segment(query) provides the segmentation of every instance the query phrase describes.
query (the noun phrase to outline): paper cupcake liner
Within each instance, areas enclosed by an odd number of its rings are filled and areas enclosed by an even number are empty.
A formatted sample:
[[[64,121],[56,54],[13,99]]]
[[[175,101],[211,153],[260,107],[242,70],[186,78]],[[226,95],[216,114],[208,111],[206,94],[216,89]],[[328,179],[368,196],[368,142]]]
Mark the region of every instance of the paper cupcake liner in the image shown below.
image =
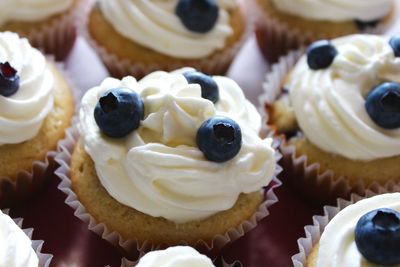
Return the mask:
[[[42,253],[41,251],[44,241],[40,240],[32,240],[32,236],[34,229],[32,228],[28,228],[24,229],[22,228],[23,220],[22,218],[12,218],[12,219],[22,230],[28,237],[32,242],[32,247],[38,257],[39,261],[39,267],[48,267],[50,264],[53,257],[53,255],[45,253]],[[9,211],[10,210],[6,209],[1,211],[5,214],[9,216]]]
[[[150,64],[137,61],[133,62],[127,59],[121,58],[114,54],[108,51],[92,38],[87,28],[88,17],[91,10],[95,3],[91,0],[79,13],[78,18],[78,31],[96,52],[108,70],[111,76],[120,78],[131,75],[139,79],[152,72],[158,70],[170,71],[184,67],[192,67],[202,72],[212,75],[222,75],[226,73],[234,58],[242,46],[249,35],[250,31],[250,23],[248,23],[245,31],[240,39],[236,41],[236,43],[229,47],[227,47],[210,57],[199,59],[195,59],[182,62],[177,57],[176,61],[162,62],[155,62]],[[247,21],[248,19],[245,14],[243,16]],[[244,14],[247,9],[242,8]]]
[[[163,248],[168,246],[166,245],[153,244],[151,240],[141,242],[137,240],[126,240],[118,233],[114,231],[110,231],[104,223],[99,222],[87,212],[83,204],[79,200],[77,196],[72,189],[70,178],[70,163],[73,150],[79,138],[79,134],[77,128],[77,117],[74,121],[74,126],[67,131],[67,138],[60,142],[59,152],[55,159],[60,166],[55,172],[57,176],[61,178],[61,182],[58,187],[62,191],[68,196],[64,202],[75,210],[74,215],[88,224],[88,228],[115,246],[123,248],[129,255],[137,255],[144,252]],[[223,246],[239,238],[249,231],[257,226],[259,221],[269,215],[269,207],[279,200],[272,190],[282,184],[276,177],[279,172],[281,172],[281,167],[277,165],[273,179],[265,190],[263,190],[264,196],[264,200],[260,205],[257,211],[248,220],[244,221],[238,226],[227,231],[226,233],[215,236],[210,243],[203,240],[198,240],[195,246],[196,249],[208,255],[217,253]],[[276,162],[281,157],[278,152],[276,155]],[[188,245],[183,239],[180,245]],[[277,142],[274,147],[277,147]]]
[[[220,258],[213,261],[214,265],[220,267],[241,267],[243,266],[241,262],[239,261],[234,261],[233,263],[229,263],[227,262],[223,259]],[[121,267],[134,267],[138,264],[139,260],[135,261],[131,261],[125,258],[124,257],[121,261]],[[143,256],[142,254],[141,257]]]
[[[351,184],[345,176],[335,177],[334,171],[328,170],[322,172],[319,163],[314,163],[310,164],[306,155],[296,155],[296,148],[286,143],[285,136],[281,135],[275,137],[281,142],[280,149],[282,156],[280,163],[283,168],[280,178],[283,182],[288,184],[298,192],[315,203],[326,204],[334,204],[337,197],[348,198],[352,192],[363,196],[367,189],[382,185],[377,182],[367,185],[361,179]],[[304,52],[305,48],[300,48],[299,50],[293,51],[286,56],[280,58],[279,62],[273,65],[270,72],[266,74],[266,79],[263,85],[264,92],[259,98],[259,111],[262,115],[264,125],[272,132],[275,130],[273,125],[268,125],[268,115],[266,107],[270,104],[274,102],[279,95],[285,78],[290,71]],[[389,185],[393,181],[387,181]]]
[[[400,184],[391,183],[384,186],[375,186],[366,191],[365,197],[356,194],[352,194],[350,200],[338,199],[336,206],[324,206],[324,216],[313,216],[313,225],[308,225],[304,227],[305,233],[305,237],[299,238],[297,242],[299,248],[299,252],[292,256],[293,267],[305,267],[307,259],[311,252],[315,244],[318,243],[323,232],[328,223],[342,210],[346,207],[359,201],[366,198],[385,193],[400,192]]]
[[[347,35],[347,33],[339,34],[341,33],[332,33],[328,27],[326,32],[320,32],[316,34],[311,31],[301,31],[298,29],[290,27],[271,16],[266,16],[255,0],[252,0],[253,10],[255,14],[255,32],[258,45],[265,59],[271,63],[277,62],[280,56],[284,55],[290,51],[297,48],[308,45],[314,41],[321,39],[330,39],[338,37],[342,35]],[[364,29],[366,30],[359,31],[360,33],[381,34],[385,32],[392,21],[392,19],[387,23],[381,23],[375,27]]]
[[[70,10],[58,18],[53,20],[49,23],[40,28],[36,28],[26,33],[19,33],[28,39],[32,46],[36,47],[40,49],[47,54],[51,54],[55,56],[56,60],[64,60],[68,55],[72,49],[75,42],[77,36],[77,32],[76,19],[78,11],[85,1],[86,0],[77,0],[74,7]]]
[[[7,208],[20,203],[33,195],[43,184],[47,177],[51,175],[57,166],[54,160],[57,153],[55,148],[54,150],[48,151],[45,157],[42,161],[36,161],[32,162],[32,166],[29,171],[23,170],[17,173],[15,181],[12,180],[8,177],[0,177],[0,208]],[[80,94],[77,88],[73,82],[63,64],[55,62],[53,56],[46,56],[47,61],[54,65],[66,80],[74,96],[75,101],[76,103]]]

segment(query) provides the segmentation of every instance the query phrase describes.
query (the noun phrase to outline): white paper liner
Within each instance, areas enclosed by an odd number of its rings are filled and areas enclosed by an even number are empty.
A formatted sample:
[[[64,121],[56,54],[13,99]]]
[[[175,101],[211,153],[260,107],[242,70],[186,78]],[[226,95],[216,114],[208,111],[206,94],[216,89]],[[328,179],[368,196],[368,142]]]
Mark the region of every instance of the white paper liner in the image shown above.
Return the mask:
[[[307,156],[303,155],[296,156],[296,148],[285,142],[285,137],[282,135],[275,137],[281,142],[280,149],[282,156],[280,163],[283,167],[283,171],[280,177],[284,183],[288,183],[299,192],[316,202],[317,201],[324,204],[335,203],[337,197],[348,198],[352,192],[363,196],[367,189],[382,185],[377,182],[367,185],[360,179],[350,184],[347,178],[343,176],[335,178],[335,174],[332,170],[320,171],[320,164],[316,163],[309,164]],[[266,108],[267,105],[273,103],[280,94],[285,77],[294,66],[305,50],[303,47],[297,50],[289,52],[286,56],[280,58],[279,62],[273,65],[270,72],[266,74],[266,78],[263,84],[263,93],[259,98],[259,111],[262,115],[264,124],[271,133],[274,127],[268,124],[268,114]],[[393,181],[386,181],[389,184]]]
[[[311,31],[301,31],[296,28],[290,28],[289,25],[285,24],[270,16],[266,16],[256,2],[258,0],[252,0],[252,9],[255,14],[256,19],[255,22],[255,30],[258,44],[262,53],[266,59],[272,63],[276,62],[280,56],[287,54],[290,50],[299,48],[299,47],[307,45],[319,39],[330,39],[339,37],[328,31],[316,34]],[[381,34],[388,30],[389,26],[392,24],[396,14],[387,23],[380,23],[375,27],[370,27],[359,31],[359,33]]]
[[[23,170],[17,173],[15,181],[13,181],[9,178],[0,176],[0,208],[6,208],[24,201],[40,188],[43,183],[50,174],[56,167],[56,163],[54,159],[57,153],[56,150],[58,143],[54,150],[48,151],[45,157],[42,161],[34,161],[30,171]],[[56,63],[53,56],[46,56],[46,60],[55,67],[56,70],[60,72],[72,91],[75,103],[77,102],[80,93],[70,77],[70,76],[62,63]],[[72,121],[71,119],[70,125],[72,125]]]
[[[44,241],[40,240],[32,240],[32,236],[34,229],[32,228],[28,228],[24,229],[22,228],[23,220],[22,218],[11,218],[28,237],[32,242],[32,247],[38,257],[39,261],[39,267],[48,267],[50,264],[53,257],[53,255],[51,254],[42,253],[41,251]],[[7,215],[9,215],[9,210],[5,208],[2,212]]]
[[[229,263],[223,259],[218,259],[212,262],[215,264],[218,264],[218,266],[223,267],[241,267],[244,265],[239,261],[234,261],[233,263]],[[139,260],[135,261],[131,261],[125,258],[124,257],[121,261],[121,267],[134,267],[138,264]],[[142,254],[141,257],[143,256]],[[189,265],[188,267],[190,267]]]
[[[74,215],[88,224],[88,228],[112,244],[123,248],[129,255],[133,255],[138,252],[141,253],[148,251],[164,248],[166,245],[158,245],[149,240],[142,242],[135,240],[126,240],[115,231],[111,232],[104,223],[98,222],[87,212],[85,208],[71,188],[70,173],[70,162],[72,153],[79,138],[77,126],[77,118],[75,118],[72,126],[67,132],[67,137],[59,143],[59,152],[54,160],[61,166],[54,173],[61,178],[61,182],[58,187],[62,191],[68,196],[64,202],[75,210]],[[260,205],[258,209],[249,220],[243,222],[235,228],[228,230],[226,233],[215,236],[210,244],[202,240],[197,241],[195,248],[200,251],[217,252],[226,244],[237,239],[258,225],[258,222],[269,215],[269,207],[279,200],[273,191],[273,189],[281,185],[281,182],[275,177],[281,172],[282,168],[277,165],[273,179],[267,189],[263,190],[264,200]],[[281,155],[277,152],[275,157],[277,162],[280,159]],[[183,239],[180,245],[188,245]],[[277,149],[278,143],[274,142],[274,148]]]
[[[137,61],[132,62],[127,59],[120,58],[116,55],[111,53],[99,44],[91,37],[88,31],[87,26],[89,14],[95,3],[95,1],[91,0],[86,2],[86,6],[79,11],[77,20],[78,22],[78,31],[97,53],[108,70],[111,76],[120,78],[131,75],[137,78],[141,78],[154,71],[159,70],[170,71],[184,67],[193,67],[199,71],[209,74],[220,75],[225,74],[234,58],[251,32],[251,25],[248,16],[246,16],[246,9],[244,4],[240,4],[242,8],[244,17],[246,21],[246,27],[240,40],[236,41],[231,47],[227,47],[210,57],[202,59],[196,59],[185,61],[184,63],[178,62],[155,62],[151,64]]]
[[[400,184],[389,183],[385,186],[375,186],[366,191],[365,197],[359,196],[361,195],[352,194],[350,200],[338,199],[337,202],[337,206],[324,206],[324,216],[313,216],[313,225],[309,225],[304,227],[305,233],[305,237],[299,238],[297,242],[299,248],[299,252],[292,256],[292,260],[294,267],[305,267],[307,259],[311,252],[315,244],[319,242],[321,236],[326,226],[332,218],[338,214],[342,210],[346,207],[357,202],[362,199],[385,193],[400,192]]]

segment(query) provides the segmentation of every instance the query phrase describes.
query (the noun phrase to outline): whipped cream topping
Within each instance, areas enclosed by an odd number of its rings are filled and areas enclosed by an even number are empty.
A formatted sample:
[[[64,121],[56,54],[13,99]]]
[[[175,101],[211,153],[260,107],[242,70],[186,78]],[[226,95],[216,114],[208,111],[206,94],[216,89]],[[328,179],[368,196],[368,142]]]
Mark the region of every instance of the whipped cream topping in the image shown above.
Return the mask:
[[[54,78],[47,65],[45,57],[36,49],[32,47],[24,37],[20,39],[17,34],[9,32],[4,32],[0,34],[0,62],[4,63],[9,62],[11,66],[15,69],[20,77],[20,85],[18,91],[13,95],[6,97],[0,95],[0,144],[14,144],[29,140],[36,136],[41,126],[43,121],[53,107],[53,101],[52,90],[54,86]]]
[[[354,232],[358,221],[362,216],[370,211],[381,208],[388,208],[400,211],[400,193],[388,193],[359,201],[356,203],[345,208],[341,211],[329,222],[320,238],[319,245],[319,250],[317,260],[317,267],[340,267],[344,266],[349,267],[377,267],[379,266],[370,262],[361,255],[355,242],[355,236]],[[396,265],[392,267],[399,267],[400,265]]]
[[[0,266],[15,267],[39,267],[39,261],[37,256],[35,252],[31,246],[31,241],[28,237],[9,216],[5,214],[0,210]]]
[[[343,21],[359,20],[368,22],[380,19],[387,15],[394,6],[394,0],[316,0],[272,0],[278,10],[283,12],[302,17],[303,18],[314,20]]]
[[[162,267],[160,266],[169,267],[214,267],[212,261],[207,257],[201,254],[196,250],[190,247],[186,246],[177,246],[175,247],[170,247],[164,250],[153,251],[148,253],[142,257],[136,267]]]
[[[67,10],[72,4],[74,0],[0,0],[0,26],[7,22],[12,21],[23,21],[30,22],[39,21],[60,13]]]
[[[189,31],[181,22],[179,18],[175,13],[175,9],[179,1],[175,0],[115,0],[111,1],[107,0],[99,0],[101,10],[106,19],[115,29],[121,35],[145,47],[152,49],[157,52],[173,57],[185,59],[192,59],[205,57],[212,54],[215,51],[224,47],[226,39],[234,32],[229,21],[229,10],[236,6],[236,0],[223,0],[217,1],[220,8],[218,21],[212,30],[204,34],[200,34]]]
[[[395,57],[389,42],[389,38],[371,35],[352,35],[340,38],[331,41],[338,50],[338,54],[329,68],[316,71],[310,69],[307,64],[306,55],[302,57],[292,71],[285,87],[290,88],[290,98],[297,121],[306,137],[315,145],[323,150],[355,160],[371,160],[400,155],[400,129],[389,130],[381,128],[372,121],[365,108],[365,98],[374,87],[386,81],[400,82],[400,59]]]
[[[154,217],[162,217],[178,223],[201,219],[230,208],[235,204],[240,193],[249,193],[258,191],[271,181],[275,167],[274,151],[271,147],[272,139],[259,139],[258,134],[261,127],[261,119],[254,106],[246,100],[239,86],[227,77],[214,77],[220,89],[220,101],[215,105],[210,101],[201,97],[201,87],[197,84],[188,84],[182,73],[191,69],[182,69],[171,73],[161,71],[150,74],[138,82],[132,77],[127,77],[122,80],[108,78],[99,86],[88,91],[83,98],[80,113],[80,131],[85,150],[93,159],[98,176],[102,184],[111,196],[121,203]],[[145,118],[138,129],[122,139],[112,139],[102,135],[94,119],[93,112],[98,99],[107,90],[124,86],[137,92],[145,103]],[[216,115],[226,116],[233,119],[240,125],[242,132],[242,147],[238,155],[228,162],[218,163],[208,161],[197,147],[195,138],[198,129],[205,120]]]

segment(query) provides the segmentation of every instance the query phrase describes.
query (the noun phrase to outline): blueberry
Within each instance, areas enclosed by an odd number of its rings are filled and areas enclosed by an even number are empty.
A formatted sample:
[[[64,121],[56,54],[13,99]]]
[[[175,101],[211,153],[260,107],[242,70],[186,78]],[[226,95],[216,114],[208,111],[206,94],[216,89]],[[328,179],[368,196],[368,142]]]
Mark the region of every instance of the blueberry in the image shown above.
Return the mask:
[[[400,57],[400,36],[395,36],[390,39],[389,43],[392,48],[394,52],[395,57]]]
[[[375,27],[376,27],[381,20],[379,19],[368,21],[364,21],[356,19],[355,22],[356,25],[358,29],[362,31],[368,28]]]
[[[198,147],[203,153],[206,158],[211,161],[216,162],[224,162],[229,160],[236,156],[241,149],[242,137],[240,126],[236,122],[229,118],[219,116],[215,116],[205,121],[200,127],[197,133],[196,139]]]
[[[218,19],[219,13],[219,9],[216,0],[180,0],[177,6],[175,11],[177,15],[180,19],[184,26],[189,30],[198,33],[205,33],[211,30],[215,25]]]
[[[15,69],[7,62],[3,63],[0,63],[0,95],[2,95],[6,97],[13,95],[19,88],[20,78]]]
[[[139,127],[141,121],[144,117],[144,105],[139,95],[135,92],[126,88],[117,88],[106,91],[100,98],[94,110],[94,117],[97,124],[103,133],[109,137],[118,138],[123,137]]]
[[[400,213],[391,209],[383,208],[369,212],[361,217],[356,226],[355,233],[355,241],[358,249],[365,258],[371,262],[381,265],[391,265],[400,264]]]
[[[183,74],[189,84],[199,84],[201,87],[201,92],[202,98],[208,99],[214,103],[218,102],[219,98],[219,89],[217,84],[213,78],[212,77],[200,72],[194,71],[184,72]]]
[[[400,127],[400,84],[392,82],[386,82],[373,88],[371,92],[368,94],[365,105],[367,112],[373,121],[378,125],[383,128],[388,129],[394,129]]]
[[[311,44],[307,50],[307,61],[308,65],[312,70],[316,70],[328,68],[332,63],[334,59],[337,55],[338,53],[337,49],[328,41],[326,40],[321,40],[315,42]]]

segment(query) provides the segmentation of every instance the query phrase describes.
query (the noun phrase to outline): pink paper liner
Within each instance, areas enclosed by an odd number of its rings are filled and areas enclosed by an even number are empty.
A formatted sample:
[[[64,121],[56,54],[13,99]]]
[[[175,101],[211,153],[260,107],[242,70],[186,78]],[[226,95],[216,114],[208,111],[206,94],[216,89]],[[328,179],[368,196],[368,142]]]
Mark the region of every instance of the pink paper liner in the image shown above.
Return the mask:
[[[9,177],[4,177],[0,176],[0,208],[7,208],[25,201],[29,197],[40,188],[48,176],[53,172],[56,167],[56,163],[54,159],[57,153],[55,148],[55,150],[48,151],[43,161],[34,161],[30,171],[23,170],[17,173],[16,180],[12,181]],[[73,82],[63,64],[55,62],[53,56],[46,56],[46,60],[56,68],[56,70],[60,72],[66,81],[72,91],[76,103],[80,94],[77,88]],[[71,124],[72,126],[72,119]]]
[[[346,207],[359,201],[360,200],[384,193],[400,192],[400,184],[396,184],[391,182],[384,186],[380,186],[376,185],[367,190],[364,197],[356,194],[352,194],[350,200],[338,199],[336,206],[324,206],[324,216],[313,215],[313,225],[308,225],[304,227],[305,233],[305,237],[299,238],[297,242],[299,248],[299,252],[292,256],[293,267],[305,267],[307,259],[311,252],[313,247],[320,239],[320,237],[328,223],[342,210]]]
[[[337,197],[345,198],[349,198],[351,193],[364,194],[368,188],[373,188],[382,184],[375,182],[367,186],[361,178],[351,185],[346,177],[343,176],[335,178],[335,174],[332,170],[320,171],[320,163],[314,163],[310,164],[306,155],[302,155],[296,156],[296,147],[286,143],[285,136],[275,136],[281,143],[279,148],[282,155],[280,163],[283,168],[280,178],[283,182],[288,184],[299,192],[299,193],[315,202],[323,204],[330,204],[335,203]],[[259,98],[259,111],[262,115],[264,125],[273,133],[272,125],[268,125],[268,115],[266,106],[274,102],[280,94],[285,77],[294,66],[299,58],[304,54],[304,47],[295,51],[291,51],[288,55],[281,57],[279,61],[271,67],[271,71],[266,74],[266,78],[263,84],[263,93]],[[387,181],[388,185],[393,181]]]
[[[316,34],[311,31],[301,31],[295,28],[291,28],[287,25],[270,16],[266,16],[255,0],[252,0],[253,11],[255,15],[255,32],[258,45],[265,59],[272,63],[276,62],[280,56],[284,55],[290,51],[309,44],[319,39],[327,39],[336,38],[340,36],[334,36],[329,31],[317,34],[321,37],[316,37]],[[381,34],[384,33],[393,22],[393,18],[386,23],[380,23],[375,27],[369,28],[359,31],[359,33]]]
[[[110,231],[104,223],[99,222],[87,212],[85,208],[71,188],[70,173],[70,161],[73,150],[79,138],[77,123],[78,118],[75,118],[73,125],[67,132],[67,137],[59,143],[59,152],[54,160],[61,166],[54,173],[61,178],[61,182],[58,187],[63,192],[67,195],[65,203],[75,210],[74,215],[88,224],[88,228],[112,244],[121,248],[130,255],[137,255],[144,252],[163,248],[168,245],[155,245],[150,240],[142,242],[135,240],[126,240],[118,233],[114,231]],[[210,244],[200,239],[196,244],[195,248],[207,255],[217,253],[225,245],[237,239],[258,225],[258,222],[269,215],[269,207],[279,200],[272,190],[282,184],[275,176],[283,169],[277,164],[274,176],[267,188],[263,191],[264,197],[264,201],[260,204],[259,209],[254,213],[250,219],[243,222],[237,227],[229,230],[226,233],[215,236]],[[276,162],[282,156],[276,151]],[[181,245],[187,245],[186,241],[182,240]],[[275,149],[279,143],[274,142]]]
[[[108,70],[111,76],[120,78],[131,75],[137,78],[141,78],[154,71],[159,70],[170,71],[184,67],[193,67],[199,71],[209,74],[221,75],[226,73],[231,63],[249,35],[251,27],[248,17],[246,15],[246,9],[242,0],[239,0],[240,6],[242,8],[243,16],[246,20],[246,28],[240,40],[230,47],[225,48],[221,51],[213,56],[202,59],[194,59],[184,63],[174,62],[157,63],[157,62],[150,64],[137,61],[133,62],[127,59],[120,58],[116,55],[108,51],[93,39],[87,29],[88,17],[96,1],[91,0],[86,2],[85,8],[81,8],[78,14],[78,31],[96,52],[97,53]]]
[[[53,255],[51,254],[42,253],[41,251],[44,241],[42,240],[32,240],[32,236],[34,229],[32,228],[28,228],[24,229],[22,228],[23,220],[22,218],[12,218],[13,220],[21,229],[28,237],[32,242],[32,247],[38,257],[39,261],[39,267],[48,267],[50,264],[53,257]],[[9,211],[10,210],[6,209],[1,211],[5,214],[9,216]]]
[[[77,31],[76,18],[79,10],[86,0],[77,0],[74,7],[70,10],[58,18],[52,21],[46,25],[40,28],[33,29],[27,33],[18,33],[22,36],[26,37],[33,46],[38,48],[42,50],[45,54],[51,54],[55,56],[56,60],[64,60],[68,55],[72,49],[76,39],[77,35]]]

